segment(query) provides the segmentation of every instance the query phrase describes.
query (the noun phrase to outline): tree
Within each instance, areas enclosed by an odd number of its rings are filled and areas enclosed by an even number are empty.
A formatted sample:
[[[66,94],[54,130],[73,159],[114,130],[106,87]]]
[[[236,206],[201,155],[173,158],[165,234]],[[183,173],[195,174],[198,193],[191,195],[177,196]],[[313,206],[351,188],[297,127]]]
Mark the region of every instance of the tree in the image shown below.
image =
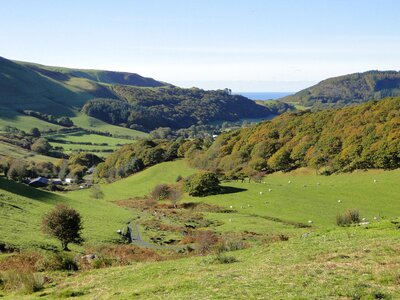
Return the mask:
[[[37,138],[41,136],[41,133],[38,128],[35,127],[31,129],[30,132],[30,133],[32,136]]]
[[[217,175],[211,172],[200,172],[187,179],[185,183],[185,188],[189,195],[194,196],[205,196],[219,193],[221,189],[219,185],[220,182]]]
[[[83,228],[81,215],[75,210],[63,204],[58,204],[54,209],[44,216],[42,223],[42,230],[47,234],[58,239],[61,242],[63,250],[68,251],[68,243],[82,244],[83,240],[81,236],[81,232]]]
[[[51,146],[46,139],[42,138],[38,138],[31,146],[31,150],[38,153],[43,154],[47,154],[51,148]]]

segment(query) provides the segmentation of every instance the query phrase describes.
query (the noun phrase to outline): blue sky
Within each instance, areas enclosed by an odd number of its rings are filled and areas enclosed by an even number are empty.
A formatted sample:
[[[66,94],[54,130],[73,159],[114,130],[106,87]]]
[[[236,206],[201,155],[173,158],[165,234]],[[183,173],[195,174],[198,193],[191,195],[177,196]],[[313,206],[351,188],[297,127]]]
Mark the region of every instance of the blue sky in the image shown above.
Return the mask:
[[[60,66],[128,71],[187,87],[196,86],[207,89],[228,87],[236,91],[296,91],[328,77],[374,69],[385,70],[400,70],[400,37],[398,21],[400,1],[394,0],[287,0],[228,0],[125,0],[102,1],[52,0],[1,0],[2,16],[0,20],[0,55],[7,58]]]

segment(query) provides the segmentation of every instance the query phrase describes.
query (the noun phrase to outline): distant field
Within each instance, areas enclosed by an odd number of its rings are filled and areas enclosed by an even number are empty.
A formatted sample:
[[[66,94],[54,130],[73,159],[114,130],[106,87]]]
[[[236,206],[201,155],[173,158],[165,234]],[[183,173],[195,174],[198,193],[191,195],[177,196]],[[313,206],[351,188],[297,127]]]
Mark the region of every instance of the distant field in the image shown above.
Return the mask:
[[[83,131],[79,131],[81,132],[48,134],[44,136],[50,140],[50,144],[54,147],[62,147],[67,154],[76,151],[85,151],[89,152],[94,150],[100,156],[106,156],[110,151],[114,150],[120,146],[125,144],[134,143],[135,141],[131,139],[116,138],[112,137],[95,134],[88,134]],[[92,143],[92,145],[80,144],[81,143]],[[94,145],[96,144],[108,144],[106,145]]]
[[[2,142],[0,142],[0,156],[7,156],[15,158],[38,162],[50,162],[54,163],[58,161],[58,159],[56,158],[51,157],[38,154],[16,146]]]
[[[35,127],[40,130],[57,129],[63,128],[61,126],[43,121],[34,117],[28,116],[3,108],[0,105],[0,132],[6,126],[10,126],[15,127],[21,130],[28,132]]]
[[[71,118],[75,125],[86,129],[98,131],[109,132],[109,133],[121,136],[128,136],[132,138],[141,137],[146,137],[149,135],[143,132],[113,125],[109,124],[97,119],[88,116],[80,113],[76,116]]]

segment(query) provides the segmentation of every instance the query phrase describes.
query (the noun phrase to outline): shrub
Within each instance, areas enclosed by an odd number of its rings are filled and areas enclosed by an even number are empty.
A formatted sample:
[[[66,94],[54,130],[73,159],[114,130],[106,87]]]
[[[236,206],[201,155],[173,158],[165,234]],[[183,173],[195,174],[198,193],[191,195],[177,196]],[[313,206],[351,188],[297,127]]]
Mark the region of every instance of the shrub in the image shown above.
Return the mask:
[[[150,194],[151,198],[155,199],[156,200],[165,200],[167,199],[171,189],[169,185],[165,184],[162,184],[155,186],[154,189],[153,189]]]
[[[224,264],[228,264],[236,262],[238,262],[238,260],[236,258],[232,256],[228,256],[223,254],[217,254],[217,255],[213,261],[213,262],[218,263]]]
[[[190,196],[205,196],[220,193],[221,189],[219,185],[220,182],[217,175],[211,172],[202,172],[194,175],[186,180],[185,184],[185,188],[187,192],[188,192]]]
[[[198,245],[198,252],[202,255],[203,255],[210,252],[217,243],[218,243],[219,239],[217,235],[211,231],[199,231],[196,236],[195,240]]]
[[[40,290],[44,287],[45,279],[41,274],[34,273],[30,271],[18,270],[11,270],[4,272],[0,273],[0,282],[2,282],[3,289],[9,291],[20,291],[27,294],[35,292]]]
[[[344,214],[338,214],[336,217],[336,221],[337,225],[342,226],[347,226],[353,224],[359,223],[361,219],[360,216],[359,211],[355,209],[347,209]]]
[[[43,218],[42,224],[42,228],[44,232],[56,238],[61,242],[63,250],[68,250],[68,244],[71,243],[80,244],[83,240],[81,236],[81,230],[83,229],[81,216],[77,211],[72,208],[70,208],[63,204],[59,204],[50,212]]]
[[[101,189],[99,185],[98,186],[97,184],[93,186],[90,193],[90,197],[91,197],[95,199],[103,199],[104,197],[104,193]]]

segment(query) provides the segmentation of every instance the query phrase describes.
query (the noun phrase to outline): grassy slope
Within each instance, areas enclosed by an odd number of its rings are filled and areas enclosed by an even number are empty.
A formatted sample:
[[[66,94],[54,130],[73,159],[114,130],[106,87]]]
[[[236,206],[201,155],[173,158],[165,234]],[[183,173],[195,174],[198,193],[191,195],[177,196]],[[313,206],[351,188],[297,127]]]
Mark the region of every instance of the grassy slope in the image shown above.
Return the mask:
[[[41,155],[13,145],[1,142],[0,143],[0,156],[7,156],[20,159],[23,159],[36,162],[50,162],[55,163],[59,160],[57,158]]]
[[[77,209],[84,216],[84,235],[89,243],[98,243],[117,238],[116,230],[122,228],[125,223],[135,216],[127,210],[107,201],[145,195],[157,184],[162,182],[173,183],[178,175],[187,176],[193,172],[184,161],[177,161],[157,165],[138,174],[112,184],[104,184],[101,188],[105,195],[105,200],[91,199],[89,190],[82,190],[60,194],[46,192],[0,178],[0,220],[7,220],[0,228],[0,240],[13,245],[25,247],[33,247],[49,245],[57,245],[56,240],[47,238],[40,231],[40,224],[42,216],[57,203],[65,203]],[[32,236],[33,232],[38,233]]]
[[[210,264],[211,257],[198,257],[154,263],[138,263],[132,266],[90,271],[66,278],[61,284],[27,297],[34,298],[41,294],[42,299],[53,299],[65,294],[74,294],[81,295],[80,299],[189,299],[245,299],[398,299],[400,295],[398,287],[400,260],[397,254],[400,249],[400,242],[398,234],[393,225],[388,222],[373,226],[369,229],[361,228],[347,228],[311,235],[306,238],[296,237],[287,242],[274,243],[267,247],[258,247],[229,253],[239,260],[232,264]]]
[[[340,228],[334,226],[336,213],[344,211],[348,207],[359,208],[362,215],[371,218],[379,214],[390,219],[400,214],[400,203],[396,200],[400,190],[398,185],[400,170],[387,172],[374,171],[328,176],[316,176],[306,170],[299,170],[294,173],[286,174],[277,173],[266,177],[266,183],[225,183],[230,186],[248,189],[244,192],[199,198],[186,197],[185,201],[202,201],[228,206],[232,205],[238,212],[233,214],[209,214],[210,218],[222,220],[225,224],[219,227],[218,231],[241,231],[246,230],[258,232],[285,233],[290,235],[290,241],[229,253],[237,258],[239,262],[227,265],[209,264],[210,258],[199,257],[155,263],[139,263],[132,266],[97,270],[81,273],[68,278],[59,278],[59,286],[46,288],[44,299],[60,298],[60,292],[80,292],[88,299],[96,298],[105,299],[116,297],[123,299],[139,298],[144,299],[164,298],[168,299],[199,298],[231,298],[233,294],[238,298],[271,298],[275,299],[350,298],[360,296],[385,294],[400,297],[398,288],[400,260],[397,254],[400,249],[400,238],[397,230],[389,221],[375,222],[368,227]],[[82,190],[62,195],[46,194],[29,201],[34,220],[39,220],[39,215],[51,206],[39,199],[65,199],[84,214],[87,227],[85,234],[92,243],[114,238],[114,231],[133,215],[104,200],[93,200],[89,198],[89,191]],[[174,182],[177,175],[185,176],[193,172],[182,160],[158,165],[115,183],[102,185],[106,200],[122,199],[147,194],[153,186],[161,182]],[[2,228],[0,236],[9,235],[13,228],[27,228],[11,238],[17,240],[38,228],[37,221],[25,223],[22,212],[13,215],[11,228]],[[293,226],[264,219],[263,216],[279,217],[284,220],[303,222],[313,220],[313,228],[296,230]],[[312,232],[308,238],[302,238],[303,232]],[[34,243],[33,238],[26,238],[25,242]]]
[[[69,194],[59,194],[51,193],[35,189],[0,178],[0,218],[2,221],[0,228],[0,239],[8,244],[14,245],[25,248],[38,247],[46,247],[58,245],[57,241],[49,238],[40,232],[40,226],[43,215],[53,207],[56,203],[65,203],[77,209],[82,215],[84,219],[84,236],[88,243],[97,243],[112,240],[118,237],[115,232],[125,224],[132,217],[132,213],[124,209],[103,200],[95,200],[89,197],[84,198],[78,197],[70,197]]]

